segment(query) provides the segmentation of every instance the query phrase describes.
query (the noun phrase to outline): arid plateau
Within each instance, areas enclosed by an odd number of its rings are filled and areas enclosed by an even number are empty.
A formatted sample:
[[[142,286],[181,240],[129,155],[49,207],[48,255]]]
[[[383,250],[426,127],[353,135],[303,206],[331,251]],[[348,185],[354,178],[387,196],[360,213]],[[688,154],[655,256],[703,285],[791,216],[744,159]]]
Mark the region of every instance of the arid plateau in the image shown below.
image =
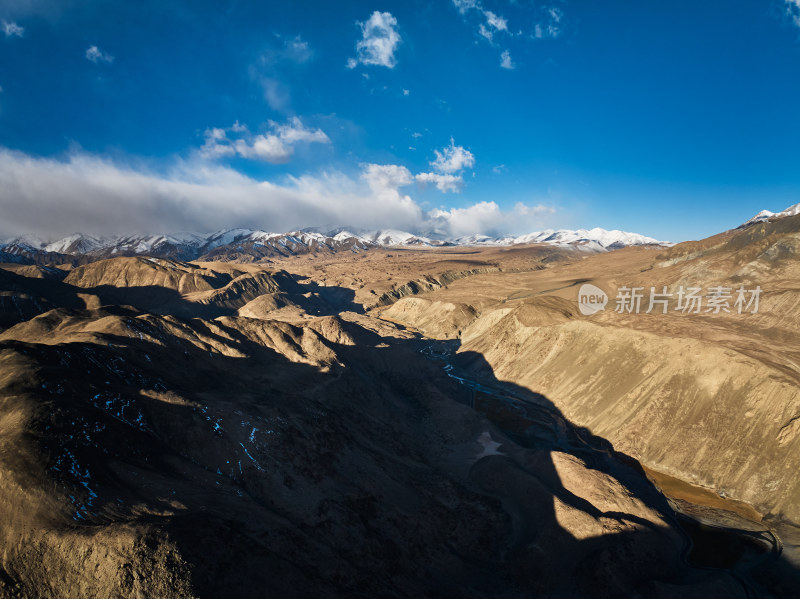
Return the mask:
[[[644,245],[599,252],[536,243],[501,246],[314,247],[300,253],[219,250],[195,260],[136,254],[71,259],[51,254],[0,264],[0,595],[7,597],[681,597],[796,597],[800,579],[800,215],[755,222],[704,240],[667,247]],[[580,309],[580,289],[588,284],[607,294],[605,308],[587,316]],[[699,288],[705,303],[687,306],[687,290]]]

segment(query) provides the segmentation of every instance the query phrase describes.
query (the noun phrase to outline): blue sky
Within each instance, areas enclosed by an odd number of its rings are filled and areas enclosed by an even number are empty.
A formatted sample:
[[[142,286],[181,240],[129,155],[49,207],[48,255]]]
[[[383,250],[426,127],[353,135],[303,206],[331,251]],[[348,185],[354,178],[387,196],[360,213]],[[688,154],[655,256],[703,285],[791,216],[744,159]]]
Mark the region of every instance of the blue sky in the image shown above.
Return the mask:
[[[699,238],[735,226],[763,208],[778,211],[800,199],[800,0],[671,2],[476,0],[333,2],[0,0],[0,236],[34,233],[50,238],[78,231],[101,233],[203,231],[236,226],[278,231],[310,226],[395,227],[445,235],[519,233],[545,228],[614,227],[669,240]]]

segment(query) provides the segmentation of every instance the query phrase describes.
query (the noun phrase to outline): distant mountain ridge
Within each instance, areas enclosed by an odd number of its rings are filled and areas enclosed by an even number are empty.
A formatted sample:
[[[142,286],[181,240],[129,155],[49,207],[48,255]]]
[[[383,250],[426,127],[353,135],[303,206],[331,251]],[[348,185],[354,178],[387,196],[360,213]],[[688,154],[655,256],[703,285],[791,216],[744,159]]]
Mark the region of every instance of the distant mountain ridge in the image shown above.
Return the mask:
[[[180,233],[165,235],[153,235],[98,237],[77,233],[52,242],[47,242],[32,236],[24,236],[0,242],[0,262],[63,262],[77,259],[92,260],[121,256],[143,255],[181,260],[237,260],[250,261],[310,253],[334,253],[344,251],[362,251],[380,247],[508,246],[520,244],[541,243],[592,252],[602,252],[633,245],[667,246],[671,244],[638,234],[615,230],[609,231],[601,228],[572,230],[545,230],[518,236],[490,237],[482,234],[448,239],[438,239],[393,229],[362,231],[341,228],[325,231],[311,228],[300,231],[277,233],[247,229],[227,229],[208,234]]]
[[[645,245],[669,246],[673,244],[639,234],[615,230],[607,230],[600,228],[571,230],[565,229],[556,230],[550,229],[517,236],[492,237],[479,235],[458,238],[453,241],[457,245],[473,245],[506,246],[521,244],[540,243],[562,246],[573,246],[592,251],[606,251],[629,246]]]
[[[736,228],[741,229],[762,222],[770,220],[775,220],[786,217],[800,214],[800,203],[797,203],[778,213],[774,213],[768,210],[763,210],[741,225]]]

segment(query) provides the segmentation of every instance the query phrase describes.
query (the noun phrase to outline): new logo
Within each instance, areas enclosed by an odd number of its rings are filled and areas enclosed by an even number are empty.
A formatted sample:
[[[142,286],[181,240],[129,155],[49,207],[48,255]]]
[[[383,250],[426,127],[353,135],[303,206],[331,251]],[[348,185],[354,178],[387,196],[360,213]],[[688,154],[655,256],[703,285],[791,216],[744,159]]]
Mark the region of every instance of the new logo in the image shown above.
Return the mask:
[[[580,287],[578,297],[579,309],[582,314],[588,316],[592,315],[600,311],[604,310],[609,298],[607,294],[601,289],[591,284],[585,284]]]

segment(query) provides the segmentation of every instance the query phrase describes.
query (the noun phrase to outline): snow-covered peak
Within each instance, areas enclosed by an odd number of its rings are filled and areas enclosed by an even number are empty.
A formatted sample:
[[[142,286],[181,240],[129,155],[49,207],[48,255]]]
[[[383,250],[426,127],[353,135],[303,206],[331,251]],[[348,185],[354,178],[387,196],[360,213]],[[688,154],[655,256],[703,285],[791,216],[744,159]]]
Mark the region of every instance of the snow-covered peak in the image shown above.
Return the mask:
[[[376,245],[387,246],[410,245],[440,245],[426,237],[418,236],[408,232],[390,229],[383,229],[363,233],[361,237]]]
[[[767,220],[770,218],[775,216],[777,214],[767,210],[763,210],[748,220],[743,223],[740,228],[744,227],[760,222]]]
[[[463,236],[452,239],[452,243],[456,245],[479,245],[494,244],[499,238],[494,238],[487,235],[479,234],[474,234],[467,236]]]
[[[633,245],[669,245],[668,242],[659,241],[653,238],[638,234],[616,230],[607,230],[600,228],[594,228],[589,230],[585,229],[572,230],[566,229],[555,230],[549,229],[529,233],[517,236],[506,236],[493,238],[485,235],[475,235],[457,238],[453,241],[459,245],[477,245],[504,246],[521,244],[542,243],[560,246],[582,246],[582,249],[593,249],[599,251]]]
[[[737,228],[744,228],[757,223],[796,215],[800,213],[800,203],[797,203],[778,213],[774,213],[768,210],[763,210],[742,224]]]
[[[23,235],[13,238],[4,240],[0,240],[0,249],[7,248],[14,248],[33,251],[42,249],[47,244],[35,235],[26,234],[28,235]]]
[[[639,234],[617,230],[607,230],[600,228],[594,228],[588,231],[583,229],[576,231],[580,236],[588,241],[596,241],[605,248],[621,246],[640,245],[662,245],[666,243],[650,237]]]
[[[99,238],[76,233],[49,244],[29,236],[0,243],[0,250],[7,256],[29,256],[43,251],[71,255],[87,255],[97,259],[119,256],[141,255],[159,258],[173,258],[182,260],[205,259],[235,259],[248,254],[253,259],[321,252],[360,251],[376,247],[406,246],[410,247],[463,246],[505,246],[536,243],[567,247],[583,251],[606,251],[630,245],[669,245],[646,236],[617,230],[608,231],[600,228],[571,230],[565,229],[536,231],[522,235],[495,237],[479,234],[447,239],[440,235],[431,237],[394,229],[383,229],[365,232],[347,226],[331,230],[311,229],[281,233],[247,229],[227,229],[208,234],[180,233],[165,235],[137,235]],[[800,213],[800,205],[792,208]]]
[[[792,216],[800,214],[800,203],[797,203],[784,210],[775,216],[782,217]]]
[[[355,239],[363,241],[362,237],[351,232],[347,230],[341,230],[335,233],[331,232],[327,233],[329,237],[339,242],[344,241],[350,239]]]
[[[211,249],[230,244],[247,237],[254,233],[254,231],[247,229],[227,229],[218,231],[206,236],[206,248]]]
[[[71,253],[87,253],[100,247],[104,244],[102,239],[78,233],[70,235],[43,247],[44,251],[66,254]]]
[[[66,254],[84,254],[94,252],[108,252],[112,254],[132,253],[139,254],[148,254],[165,247],[200,247],[206,243],[206,238],[197,234],[184,232],[167,235],[156,235],[126,236],[103,238],[94,237],[77,233],[43,246],[44,251]]]
[[[247,240],[255,242],[265,242],[282,236],[284,234],[264,231],[252,231],[246,238]]]

